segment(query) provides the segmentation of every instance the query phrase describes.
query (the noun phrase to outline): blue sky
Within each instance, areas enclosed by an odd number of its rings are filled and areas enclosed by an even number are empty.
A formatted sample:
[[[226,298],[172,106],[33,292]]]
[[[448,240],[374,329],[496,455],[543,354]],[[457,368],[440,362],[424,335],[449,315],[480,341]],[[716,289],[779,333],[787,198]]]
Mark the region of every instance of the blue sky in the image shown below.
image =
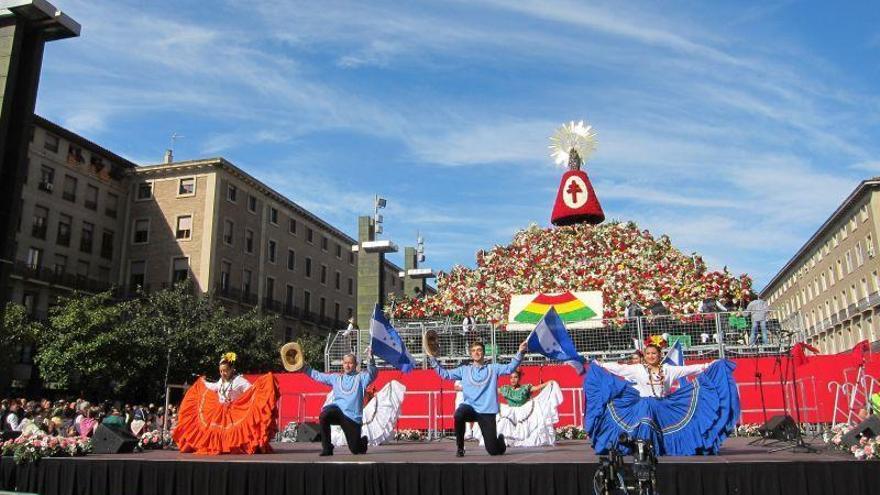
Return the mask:
[[[83,25],[81,38],[50,43],[46,51],[37,112],[141,164],[159,162],[173,132],[186,136],[174,147],[177,160],[223,156],[350,234],[356,234],[356,215],[370,213],[374,193],[387,197],[385,238],[411,246],[419,229],[425,235],[429,267],[445,270],[457,263],[473,266],[475,251],[509,241],[513,233],[533,222],[546,226],[561,173],[547,155],[548,138],[563,121],[587,119],[598,132],[599,148],[586,166],[608,218],[633,220],[656,234],[667,233],[681,250],[701,252],[710,264],[752,274],[761,288],[863,178],[880,174],[880,9],[877,3],[777,2],[608,2],[474,0],[386,2],[97,1],[56,0],[55,4]]]

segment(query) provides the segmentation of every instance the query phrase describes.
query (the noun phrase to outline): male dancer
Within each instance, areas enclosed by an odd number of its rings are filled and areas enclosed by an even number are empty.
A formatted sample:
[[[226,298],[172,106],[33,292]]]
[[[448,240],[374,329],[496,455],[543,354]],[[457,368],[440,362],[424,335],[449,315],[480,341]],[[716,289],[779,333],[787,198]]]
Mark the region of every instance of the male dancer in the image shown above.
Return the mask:
[[[320,456],[333,456],[333,446],[331,442],[331,425],[339,425],[343,429],[349,449],[354,454],[363,454],[367,452],[368,446],[368,440],[366,436],[361,436],[364,395],[367,388],[377,377],[378,371],[371,350],[367,350],[369,362],[366,370],[358,373],[355,354],[348,354],[343,357],[343,373],[321,373],[307,366],[304,370],[307,376],[320,383],[332,386],[333,390],[333,401],[323,408],[319,418],[322,434],[322,451]]]
[[[503,435],[496,435],[496,415],[499,411],[497,391],[497,382],[498,376],[511,374],[518,367],[527,347],[527,342],[521,343],[515,356],[507,365],[484,363],[485,348],[483,342],[473,342],[469,349],[472,360],[471,364],[462,365],[452,370],[447,370],[440,366],[436,359],[431,358],[431,364],[441,378],[448,380],[460,380],[463,393],[463,400],[454,414],[457,451],[456,456],[464,457],[464,440],[466,423],[476,421],[479,425],[484,438],[486,451],[491,455],[503,455],[507,449]]]

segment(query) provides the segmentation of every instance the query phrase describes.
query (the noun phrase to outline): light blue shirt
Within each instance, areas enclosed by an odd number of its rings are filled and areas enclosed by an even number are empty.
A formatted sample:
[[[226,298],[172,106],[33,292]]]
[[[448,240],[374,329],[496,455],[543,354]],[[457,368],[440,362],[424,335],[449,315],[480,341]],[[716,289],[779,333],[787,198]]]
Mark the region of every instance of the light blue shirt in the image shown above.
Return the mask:
[[[475,412],[482,414],[497,414],[499,410],[497,391],[497,381],[499,376],[508,375],[517,369],[522,359],[522,353],[517,353],[507,365],[497,364],[484,364],[480,366],[471,364],[463,365],[451,370],[446,370],[435,360],[431,359],[431,364],[441,378],[448,380],[460,380],[463,393],[463,403],[472,407]]]
[[[362,422],[363,401],[366,389],[376,378],[378,374],[378,370],[372,358],[366,370],[359,373],[353,372],[349,374],[335,373],[321,373],[309,367],[305,370],[306,375],[315,381],[332,387],[333,401],[325,407],[337,406],[345,416],[358,423]]]

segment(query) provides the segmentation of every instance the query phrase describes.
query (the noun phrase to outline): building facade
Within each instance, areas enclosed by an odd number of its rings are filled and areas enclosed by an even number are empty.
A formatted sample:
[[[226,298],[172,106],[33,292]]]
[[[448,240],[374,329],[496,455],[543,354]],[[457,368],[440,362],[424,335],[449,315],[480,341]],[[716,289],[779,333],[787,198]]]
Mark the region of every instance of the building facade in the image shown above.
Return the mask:
[[[761,297],[786,318],[798,317],[806,333],[807,341],[828,354],[849,351],[856,343],[866,340],[873,343],[880,341],[880,268],[877,255],[877,242],[880,229],[880,177],[863,181],[771,281],[761,293]]]
[[[278,339],[292,339],[300,332],[325,332],[346,327],[348,318],[355,314],[357,285],[357,257],[351,250],[357,241],[222,158],[198,160],[141,167],[84,138],[37,115],[29,146],[27,175],[22,194],[14,264],[8,292],[10,301],[23,304],[34,318],[44,320],[59,297],[74,290],[96,292],[115,288],[120,296],[131,295],[139,287],[149,291],[164,288],[186,278],[191,279],[197,291],[217,298],[236,315],[256,308],[281,315],[276,329]],[[386,261],[384,269],[387,293],[402,294],[404,284],[397,265]],[[27,381],[32,369],[29,353],[25,348],[12,380]]]

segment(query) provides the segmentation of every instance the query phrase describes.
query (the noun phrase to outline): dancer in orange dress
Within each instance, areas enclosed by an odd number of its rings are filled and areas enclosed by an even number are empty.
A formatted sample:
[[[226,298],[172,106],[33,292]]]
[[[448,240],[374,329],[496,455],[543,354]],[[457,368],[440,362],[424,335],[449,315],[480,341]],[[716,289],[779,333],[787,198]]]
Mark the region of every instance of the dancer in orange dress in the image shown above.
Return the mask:
[[[276,401],[278,396],[277,387],[272,373],[266,373],[251,383],[241,375],[236,374],[234,366],[237,356],[231,352],[223,355],[219,364],[220,379],[216,382],[208,382],[201,376],[188,391],[179,407],[178,423],[171,435],[181,452],[193,452],[199,454],[213,455],[230,453],[235,454],[271,453],[269,442],[276,432],[275,413]]]

